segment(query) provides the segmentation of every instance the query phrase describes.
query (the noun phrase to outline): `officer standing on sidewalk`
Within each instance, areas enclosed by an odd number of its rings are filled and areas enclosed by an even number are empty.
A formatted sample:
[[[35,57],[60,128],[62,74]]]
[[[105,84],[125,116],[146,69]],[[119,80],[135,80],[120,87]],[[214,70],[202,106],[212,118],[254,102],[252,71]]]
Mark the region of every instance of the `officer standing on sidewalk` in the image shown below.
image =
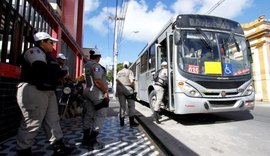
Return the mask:
[[[135,122],[134,117],[135,113],[135,109],[134,90],[134,76],[133,72],[129,69],[128,70],[129,64],[130,63],[126,61],[122,64],[124,68],[118,72],[117,77],[116,92],[116,96],[118,96],[120,105],[120,112],[119,116],[120,120],[120,126],[124,126],[124,120],[126,113],[126,103],[128,103],[128,111],[129,115],[130,127],[137,127],[139,124]]]
[[[107,81],[106,76],[106,69],[102,66],[99,63],[101,56],[100,52],[96,49],[90,49],[90,60],[86,63],[84,68],[86,84],[84,91],[84,95],[86,99],[83,110],[83,134],[82,145],[87,147],[89,149],[102,149],[105,145],[97,141],[97,137],[103,126],[103,124],[106,114],[106,107],[108,107],[109,101],[109,97]]]
[[[55,91],[57,80],[65,76],[66,75],[66,71],[61,70],[55,59],[51,58],[51,53],[53,50],[53,44],[59,40],[51,37],[48,33],[44,32],[39,32],[34,35],[35,47],[29,49],[24,52],[21,57],[21,77],[20,82],[17,86],[17,102],[21,110],[22,114],[22,119],[20,127],[19,127],[16,140],[17,140],[17,155],[21,156],[24,155],[31,156],[32,154],[31,147],[34,142],[35,138],[43,124],[44,128],[46,132],[51,145],[52,145],[55,155],[68,155],[75,149],[65,146],[63,140],[63,134],[60,126]]]

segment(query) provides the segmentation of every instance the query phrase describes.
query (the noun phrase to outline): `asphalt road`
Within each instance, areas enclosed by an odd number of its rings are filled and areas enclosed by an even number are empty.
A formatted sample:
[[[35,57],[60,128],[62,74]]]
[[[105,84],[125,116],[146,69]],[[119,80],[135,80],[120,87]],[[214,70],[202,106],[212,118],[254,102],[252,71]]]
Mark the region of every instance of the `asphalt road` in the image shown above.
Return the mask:
[[[250,156],[268,156],[270,152],[269,144],[270,146],[270,103],[257,103],[254,110],[241,112],[232,112],[209,114],[178,115],[167,112],[163,116],[159,125],[153,122],[151,110],[147,107],[139,103],[136,103],[136,108],[139,114],[138,119],[141,123],[148,131],[155,140],[156,143],[169,155],[190,155],[213,156],[243,156],[241,155]]]

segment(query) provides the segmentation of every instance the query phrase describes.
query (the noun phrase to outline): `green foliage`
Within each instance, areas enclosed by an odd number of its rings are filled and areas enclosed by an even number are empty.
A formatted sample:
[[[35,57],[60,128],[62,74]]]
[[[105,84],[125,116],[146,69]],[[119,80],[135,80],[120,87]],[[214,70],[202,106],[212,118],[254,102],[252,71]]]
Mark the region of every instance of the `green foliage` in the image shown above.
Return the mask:
[[[123,69],[123,65],[124,64],[121,63],[117,64],[117,72]]]
[[[113,80],[113,70],[109,70],[107,73],[107,80],[110,82],[114,81]]]

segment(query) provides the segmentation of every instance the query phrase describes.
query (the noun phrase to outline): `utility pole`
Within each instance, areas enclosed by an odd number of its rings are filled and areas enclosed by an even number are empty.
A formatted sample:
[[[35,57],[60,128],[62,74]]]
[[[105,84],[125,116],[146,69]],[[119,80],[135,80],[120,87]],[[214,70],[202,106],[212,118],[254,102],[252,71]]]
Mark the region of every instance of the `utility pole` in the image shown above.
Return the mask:
[[[118,40],[118,20],[124,20],[124,18],[118,18],[117,16],[115,17],[109,17],[109,19],[111,19],[115,20],[114,36],[114,40],[113,55],[114,55],[113,62],[114,62],[113,67],[113,85],[114,99],[116,99],[115,95],[116,91],[116,84],[117,70],[117,66],[118,50],[118,42],[117,44]]]

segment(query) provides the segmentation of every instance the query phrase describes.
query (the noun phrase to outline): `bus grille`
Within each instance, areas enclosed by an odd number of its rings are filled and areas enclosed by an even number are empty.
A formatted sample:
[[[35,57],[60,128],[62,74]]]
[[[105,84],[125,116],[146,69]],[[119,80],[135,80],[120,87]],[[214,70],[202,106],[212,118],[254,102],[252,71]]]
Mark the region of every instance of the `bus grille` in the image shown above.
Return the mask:
[[[212,93],[213,92],[210,93],[206,92],[202,93],[207,96],[219,96],[220,94],[220,92],[216,92]],[[226,96],[235,96],[239,94],[238,92],[226,92]]]
[[[213,107],[224,107],[233,106],[236,102],[238,100],[231,100],[227,101],[209,101],[210,105]]]
[[[206,88],[211,89],[232,89],[240,87],[241,85],[245,83],[245,81],[228,82],[223,82],[225,81],[220,82],[216,81],[217,82],[212,82],[200,81],[196,81],[197,83]]]

